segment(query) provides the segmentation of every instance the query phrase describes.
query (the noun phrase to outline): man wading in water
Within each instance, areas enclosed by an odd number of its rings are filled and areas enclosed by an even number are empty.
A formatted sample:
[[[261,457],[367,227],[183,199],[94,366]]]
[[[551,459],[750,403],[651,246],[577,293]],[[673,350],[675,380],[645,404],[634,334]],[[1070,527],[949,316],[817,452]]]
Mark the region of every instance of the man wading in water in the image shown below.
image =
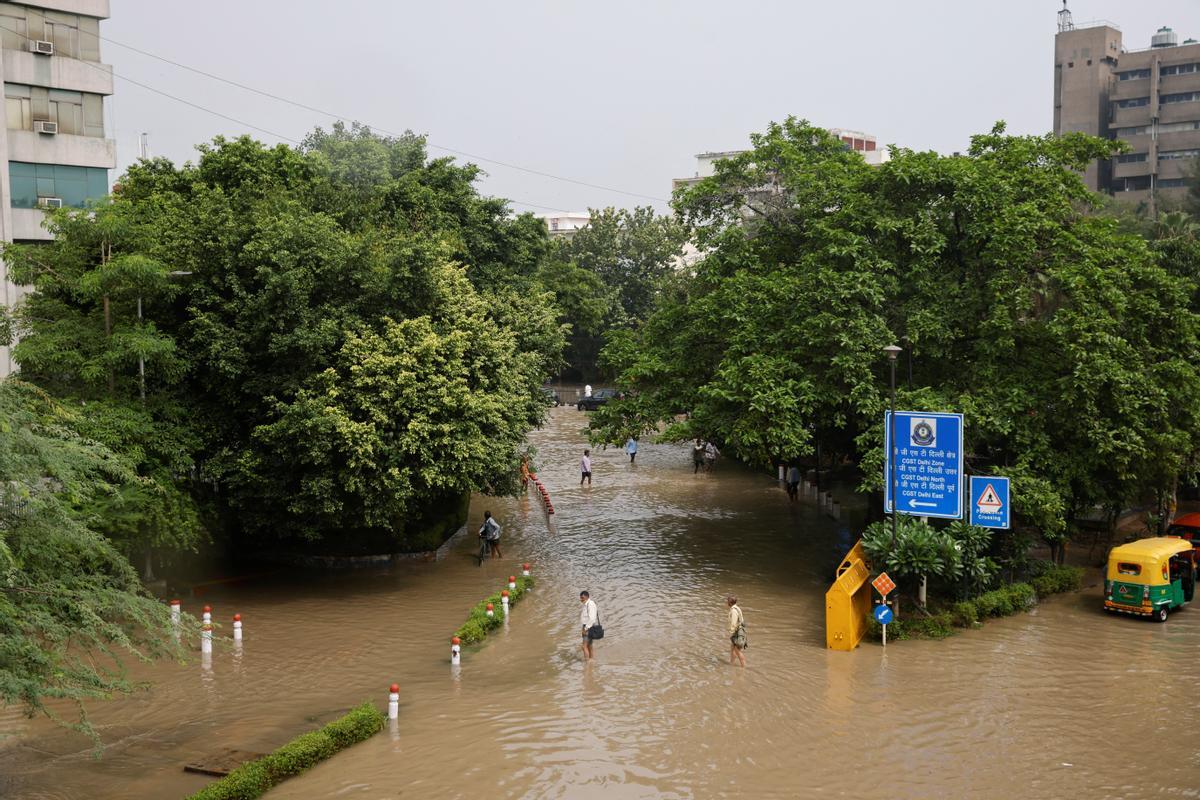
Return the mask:
[[[599,623],[598,608],[596,602],[590,599],[590,594],[587,590],[580,592],[580,600],[582,604],[580,619],[582,631],[582,649],[586,659],[591,660],[594,655],[592,641],[603,637],[603,630]]]

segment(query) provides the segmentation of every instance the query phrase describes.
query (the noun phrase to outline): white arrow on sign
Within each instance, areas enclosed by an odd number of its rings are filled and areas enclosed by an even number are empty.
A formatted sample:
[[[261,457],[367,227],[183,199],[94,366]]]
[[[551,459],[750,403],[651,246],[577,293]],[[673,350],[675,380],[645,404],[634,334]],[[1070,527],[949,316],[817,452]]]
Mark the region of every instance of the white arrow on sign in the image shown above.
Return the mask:
[[[909,505],[914,508],[919,507],[925,507],[936,508],[938,504],[934,503],[924,502],[920,502],[914,499],[911,499]]]

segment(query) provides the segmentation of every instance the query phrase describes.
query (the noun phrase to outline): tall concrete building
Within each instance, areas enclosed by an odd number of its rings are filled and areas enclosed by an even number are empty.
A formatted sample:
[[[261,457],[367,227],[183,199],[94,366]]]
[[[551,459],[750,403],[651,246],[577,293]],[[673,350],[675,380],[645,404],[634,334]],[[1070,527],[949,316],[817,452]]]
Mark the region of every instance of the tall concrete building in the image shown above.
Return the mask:
[[[1176,33],[1166,26],[1155,33],[1147,49],[1126,50],[1118,26],[1106,21],[1075,23],[1064,0],[1055,41],[1054,106],[1054,133],[1080,132],[1127,142],[1132,150],[1109,161],[1092,164],[1084,174],[1088,187],[1126,200],[1148,203],[1152,208],[1163,202],[1177,202],[1186,191],[1185,180],[1200,153],[1200,42],[1190,39],[1180,44]]]
[[[0,2],[0,76],[3,82],[5,99],[0,140],[0,242],[39,242],[51,238],[42,225],[45,207],[83,207],[90,201],[108,194],[109,171],[116,166],[115,144],[105,126],[104,99],[113,93],[112,68],[100,62],[99,22],[110,15],[109,0],[30,0],[21,4]],[[0,302],[10,308],[23,296],[23,290],[10,282],[5,264],[0,260]],[[8,348],[0,346],[0,379],[16,368]]]

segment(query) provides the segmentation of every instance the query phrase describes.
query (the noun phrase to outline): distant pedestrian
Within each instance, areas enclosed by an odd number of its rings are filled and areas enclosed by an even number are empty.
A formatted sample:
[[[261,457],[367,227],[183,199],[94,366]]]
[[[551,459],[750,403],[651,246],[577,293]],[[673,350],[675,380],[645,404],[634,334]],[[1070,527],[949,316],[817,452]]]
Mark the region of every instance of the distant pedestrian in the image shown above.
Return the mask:
[[[694,468],[694,475],[704,466],[705,446],[701,439],[697,438],[693,444],[692,453],[692,457]]]
[[[484,521],[479,531],[479,535],[487,544],[491,558],[502,558],[500,547],[501,526],[496,521],[489,511],[484,511]]]
[[[585,449],[580,463],[581,471],[581,487],[586,480],[588,487],[591,487],[592,471],[590,453],[590,449]]]
[[[789,497],[792,501],[798,500],[798,488],[800,480],[800,473],[797,465],[793,464],[788,471],[787,482],[787,489]]]
[[[597,604],[590,598],[590,594],[587,590],[580,592],[580,599],[582,606],[580,617],[582,640],[582,649],[586,659],[592,659],[594,655],[592,642],[596,639],[603,637],[603,629],[600,623]]]
[[[591,384],[586,384],[584,388],[584,398],[591,398],[593,392]]]
[[[729,617],[728,626],[731,645],[730,656],[730,665],[739,664],[742,668],[746,666],[744,651],[748,646],[744,616],[735,595],[730,595],[726,598],[729,609]]]
[[[711,472],[716,461],[720,454],[720,452],[716,446],[710,441],[705,445],[704,456],[705,470]]]
[[[522,488],[523,491],[527,490],[527,486],[531,479],[531,472],[529,466],[529,461],[528,456],[522,456],[521,461],[520,469]]]
[[[630,437],[625,444],[625,450],[629,455],[631,464],[635,463],[636,456],[638,452],[638,440],[634,437]]]

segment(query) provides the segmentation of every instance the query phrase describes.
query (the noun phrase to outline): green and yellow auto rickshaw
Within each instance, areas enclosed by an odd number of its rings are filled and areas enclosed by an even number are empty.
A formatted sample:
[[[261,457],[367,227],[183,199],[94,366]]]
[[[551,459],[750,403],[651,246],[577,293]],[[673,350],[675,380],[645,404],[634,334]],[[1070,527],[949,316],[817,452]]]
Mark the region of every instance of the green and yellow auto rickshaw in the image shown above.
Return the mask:
[[[1106,574],[1104,607],[1106,611],[1149,616],[1159,622],[1165,621],[1171,610],[1191,602],[1195,593],[1197,576],[1195,551],[1191,542],[1172,536],[1143,539],[1113,548],[1109,556]]]

